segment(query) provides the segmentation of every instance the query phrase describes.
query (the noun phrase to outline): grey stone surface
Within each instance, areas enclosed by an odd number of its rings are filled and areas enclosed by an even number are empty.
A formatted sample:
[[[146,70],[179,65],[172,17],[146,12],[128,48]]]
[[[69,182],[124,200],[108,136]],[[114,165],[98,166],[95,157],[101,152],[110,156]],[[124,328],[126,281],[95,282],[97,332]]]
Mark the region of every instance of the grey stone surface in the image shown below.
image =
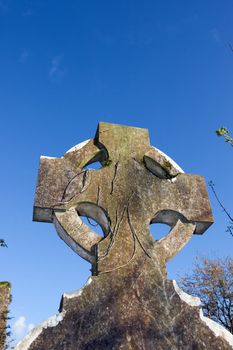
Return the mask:
[[[9,282],[0,282],[0,350],[3,350],[4,348],[6,337],[7,330],[6,329],[7,322],[8,316],[8,305],[10,301],[10,286]]]
[[[70,295],[66,294],[62,298],[59,315],[45,323],[36,329],[15,348],[18,350],[117,349],[231,349],[232,347],[227,339],[214,332],[200,315],[200,305],[187,303],[177,285],[166,279],[166,263],[186,244],[193,234],[202,234],[213,222],[210,206],[203,177],[184,173],[171,159],[149,144],[148,130],[105,123],[99,123],[95,138],[74,147],[61,158],[41,158],[34,207],[34,221],[53,222],[60,237],[77,253],[92,264],[92,277],[82,291]],[[161,222],[170,225],[170,231],[164,238],[154,241],[148,226],[155,222]],[[82,222],[82,215],[94,220],[103,228],[103,238]],[[98,160],[103,165],[100,170],[86,170],[86,166]]]

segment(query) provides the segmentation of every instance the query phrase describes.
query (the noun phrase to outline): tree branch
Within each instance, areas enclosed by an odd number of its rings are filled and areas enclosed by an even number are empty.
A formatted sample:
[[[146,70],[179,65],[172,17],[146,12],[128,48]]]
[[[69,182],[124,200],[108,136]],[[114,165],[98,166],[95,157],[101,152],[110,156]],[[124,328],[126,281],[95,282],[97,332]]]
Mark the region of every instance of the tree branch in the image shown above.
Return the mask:
[[[228,217],[233,224],[233,218],[228,211],[224,206],[220,200],[214,188],[215,185],[214,184],[211,180],[209,183],[209,185],[211,188],[215,197],[218,202],[220,206]]]

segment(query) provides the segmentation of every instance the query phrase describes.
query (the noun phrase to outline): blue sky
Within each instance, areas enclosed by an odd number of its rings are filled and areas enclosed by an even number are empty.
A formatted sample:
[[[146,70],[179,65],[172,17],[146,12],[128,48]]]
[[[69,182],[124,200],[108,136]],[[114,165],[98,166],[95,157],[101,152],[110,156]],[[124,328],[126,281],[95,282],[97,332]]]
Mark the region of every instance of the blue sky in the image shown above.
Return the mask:
[[[229,43],[233,43],[233,31],[232,20],[233,2],[228,0],[195,1],[133,0],[75,0],[66,1],[42,0],[0,0],[0,73],[1,157],[1,178],[2,190],[0,236],[6,238],[9,248],[0,250],[0,280],[11,280],[13,300],[10,308],[15,339],[21,337],[32,324],[36,324],[57,312],[62,293],[80,288],[90,273],[90,265],[77,256],[58,238],[52,224],[32,223],[32,208],[40,155],[60,157],[75,144],[94,136],[98,120],[148,128],[150,132],[151,143],[172,157],[186,172],[204,175],[207,182],[213,180],[220,195],[227,208],[232,209],[232,148],[214,135],[215,129],[220,126],[226,126],[233,131],[233,54],[229,48]],[[227,220],[210,192],[210,198],[216,222],[203,236],[195,236],[190,242],[168,265],[170,279],[178,274],[191,269],[195,255],[216,256],[232,255],[233,240],[225,231]]]

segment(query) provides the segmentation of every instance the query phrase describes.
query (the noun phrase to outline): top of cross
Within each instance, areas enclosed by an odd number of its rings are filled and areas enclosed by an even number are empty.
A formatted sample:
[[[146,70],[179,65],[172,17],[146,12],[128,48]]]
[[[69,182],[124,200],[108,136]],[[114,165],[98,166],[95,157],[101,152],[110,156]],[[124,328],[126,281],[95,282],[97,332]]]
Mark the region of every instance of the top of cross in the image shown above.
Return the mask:
[[[118,158],[133,156],[134,154],[141,153],[148,148],[150,144],[148,130],[146,129],[133,127],[123,126],[122,125],[100,122],[98,126],[95,138],[96,145],[103,145],[108,152],[111,157]]]

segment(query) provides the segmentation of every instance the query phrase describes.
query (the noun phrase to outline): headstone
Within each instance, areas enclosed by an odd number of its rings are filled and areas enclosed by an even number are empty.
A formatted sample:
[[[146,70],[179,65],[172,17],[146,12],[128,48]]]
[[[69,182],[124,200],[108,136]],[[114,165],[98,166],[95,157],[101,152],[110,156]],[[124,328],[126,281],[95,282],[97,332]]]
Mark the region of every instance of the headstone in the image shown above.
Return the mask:
[[[203,177],[184,173],[175,162],[163,153],[150,145],[148,130],[106,123],[99,123],[95,138],[84,142],[72,148],[61,158],[41,157],[34,207],[34,220],[53,223],[59,236],[79,255],[91,263],[92,275],[82,289],[72,294],[63,294],[58,314],[34,329],[27,337],[16,346],[16,350],[56,350],[151,349],[210,349],[232,349],[233,341],[231,334],[222,327],[202,315],[199,299],[185,294],[174,282],[167,280],[166,263],[189,241],[193,234],[203,234],[213,221],[210,205]],[[151,223],[163,223],[170,226],[170,231],[164,238],[153,240],[149,227]],[[102,227],[103,236],[98,234],[83,222],[82,216],[95,221]],[[98,161],[102,168],[88,171],[87,166]]]
[[[8,315],[8,305],[10,301],[10,284],[7,282],[0,282],[0,350],[3,350],[5,346],[6,337],[7,333],[7,328],[6,330]]]

